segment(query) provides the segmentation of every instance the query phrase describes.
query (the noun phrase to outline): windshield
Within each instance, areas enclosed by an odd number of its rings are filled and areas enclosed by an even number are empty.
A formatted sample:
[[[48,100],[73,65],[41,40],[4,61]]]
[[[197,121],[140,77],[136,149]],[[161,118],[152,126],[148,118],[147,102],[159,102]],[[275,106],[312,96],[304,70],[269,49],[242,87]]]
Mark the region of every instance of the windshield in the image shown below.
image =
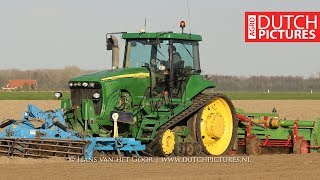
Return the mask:
[[[135,67],[148,66],[151,64],[151,60],[154,59],[158,59],[167,60],[169,59],[168,52],[168,40],[151,40],[147,39],[145,40],[133,40],[127,41],[127,45],[126,47],[127,49],[125,63],[124,67]]]
[[[173,41],[173,60],[175,64],[181,62],[183,63],[183,67],[186,68],[197,70],[201,69],[200,68],[199,63],[199,58],[198,43],[193,41]],[[179,55],[178,56],[178,58],[174,58],[176,57],[175,54]]]
[[[126,48],[126,52],[124,62],[124,67],[138,67],[147,66],[157,68],[162,65],[164,65],[169,69],[169,40],[157,39],[136,39],[132,40],[127,40]],[[176,40],[171,41],[173,46],[172,50],[174,63],[183,62],[183,68],[188,68],[196,70],[200,69],[199,63],[199,59],[198,42],[194,41]]]

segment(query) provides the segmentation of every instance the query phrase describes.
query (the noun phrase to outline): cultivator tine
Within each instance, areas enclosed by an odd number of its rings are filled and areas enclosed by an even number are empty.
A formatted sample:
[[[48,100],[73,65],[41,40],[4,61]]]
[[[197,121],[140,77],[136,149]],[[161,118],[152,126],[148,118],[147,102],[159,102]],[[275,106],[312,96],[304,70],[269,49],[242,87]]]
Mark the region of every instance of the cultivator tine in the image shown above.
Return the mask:
[[[14,139],[10,140],[6,139],[1,139],[0,142],[1,142],[0,149],[0,153],[10,156],[31,157],[66,157],[75,156],[82,157],[84,153],[84,148],[88,142],[86,141],[59,140],[53,139]]]
[[[1,139],[0,142],[0,154],[4,155],[8,155],[7,156],[11,154],[11,152],[13,141],[11,140]]]

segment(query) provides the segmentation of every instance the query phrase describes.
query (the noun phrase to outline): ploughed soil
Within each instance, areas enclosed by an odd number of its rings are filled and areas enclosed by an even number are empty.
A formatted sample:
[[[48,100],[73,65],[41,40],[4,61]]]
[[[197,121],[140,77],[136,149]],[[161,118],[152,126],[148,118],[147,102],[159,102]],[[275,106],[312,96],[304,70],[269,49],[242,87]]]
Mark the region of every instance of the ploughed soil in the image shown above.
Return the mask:
[[[296,154],[267,154],[269,155],[251,156],[233,156],[234,159],[187,159],[180,158],[180,162],[163,162],[162,158],[143,159],[139,159],[139,163],[137,159],[130,159],[118,160],[111,162],[110,159],[106,161],[100,158],[95,159],[90,162],[84,162],[77,159],[73,159],[69,161],[59,158],[41,159],[33,159],[14,157],[0,157],[0,179],[100,179],[158,179],[163,178],[168,179],[319,179],[320,175],[320,154],[294,155]],[[233,102],[236,107],[241,108],[248,112],[271,112],[274,106],[278,110],[280,118],[295,119],[315,119],[320,117],[320,101],[314,100],[259,100],[251,101],[240,100]],[[14,119],[21,119],[22,113],[25,110],[28,103],[34,104],[45,110],[54,109],[59,107],[59,101],[6,101],[0,101],[0,120],[11,118]],[[238,158],[246,160],[242,162],[237,160],[234,160]]]

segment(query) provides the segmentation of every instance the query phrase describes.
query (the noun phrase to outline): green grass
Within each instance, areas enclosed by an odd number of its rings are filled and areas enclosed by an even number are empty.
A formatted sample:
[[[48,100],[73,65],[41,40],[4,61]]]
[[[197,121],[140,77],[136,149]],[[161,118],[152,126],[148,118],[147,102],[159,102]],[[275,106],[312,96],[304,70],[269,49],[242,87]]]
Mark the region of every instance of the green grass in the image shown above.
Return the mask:
[[[54,96],[54,92],[43,91],[39,91],[33,92],[34,91],[18,92],[19,91],[12,92],[0,91],[0,100],[53,100],[57,99]],[[63,94],[63,98],[70,98],[70,92],[62,92]]]
[[[224,91],[226,92],[220,92],[226,95],[233,100],[292,100],[320,100],[320,92],[316,92],[312,94],[311,94],[307,92],[272,92],[268,94],[269,93],[263,92],[230,92]],[[0,91],[0,100],[53,100],[57,99],[54,96],[54,92],[43,91],[35,92],[8,92]],[[68,92],[62,92],[63,94],[63,98],[70,98],[70,92],[66,91]]]

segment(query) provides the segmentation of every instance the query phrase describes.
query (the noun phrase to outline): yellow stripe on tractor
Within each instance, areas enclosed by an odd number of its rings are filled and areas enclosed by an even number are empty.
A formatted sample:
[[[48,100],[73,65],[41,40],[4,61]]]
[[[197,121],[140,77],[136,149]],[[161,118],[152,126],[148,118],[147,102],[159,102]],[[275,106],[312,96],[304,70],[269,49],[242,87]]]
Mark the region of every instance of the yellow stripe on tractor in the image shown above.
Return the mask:
[[[149,77],[149,73],[137,73],[133,74],[127,74],[114,76],[101,79],[101,81],[114,80],[124,78],[145,78]]]

